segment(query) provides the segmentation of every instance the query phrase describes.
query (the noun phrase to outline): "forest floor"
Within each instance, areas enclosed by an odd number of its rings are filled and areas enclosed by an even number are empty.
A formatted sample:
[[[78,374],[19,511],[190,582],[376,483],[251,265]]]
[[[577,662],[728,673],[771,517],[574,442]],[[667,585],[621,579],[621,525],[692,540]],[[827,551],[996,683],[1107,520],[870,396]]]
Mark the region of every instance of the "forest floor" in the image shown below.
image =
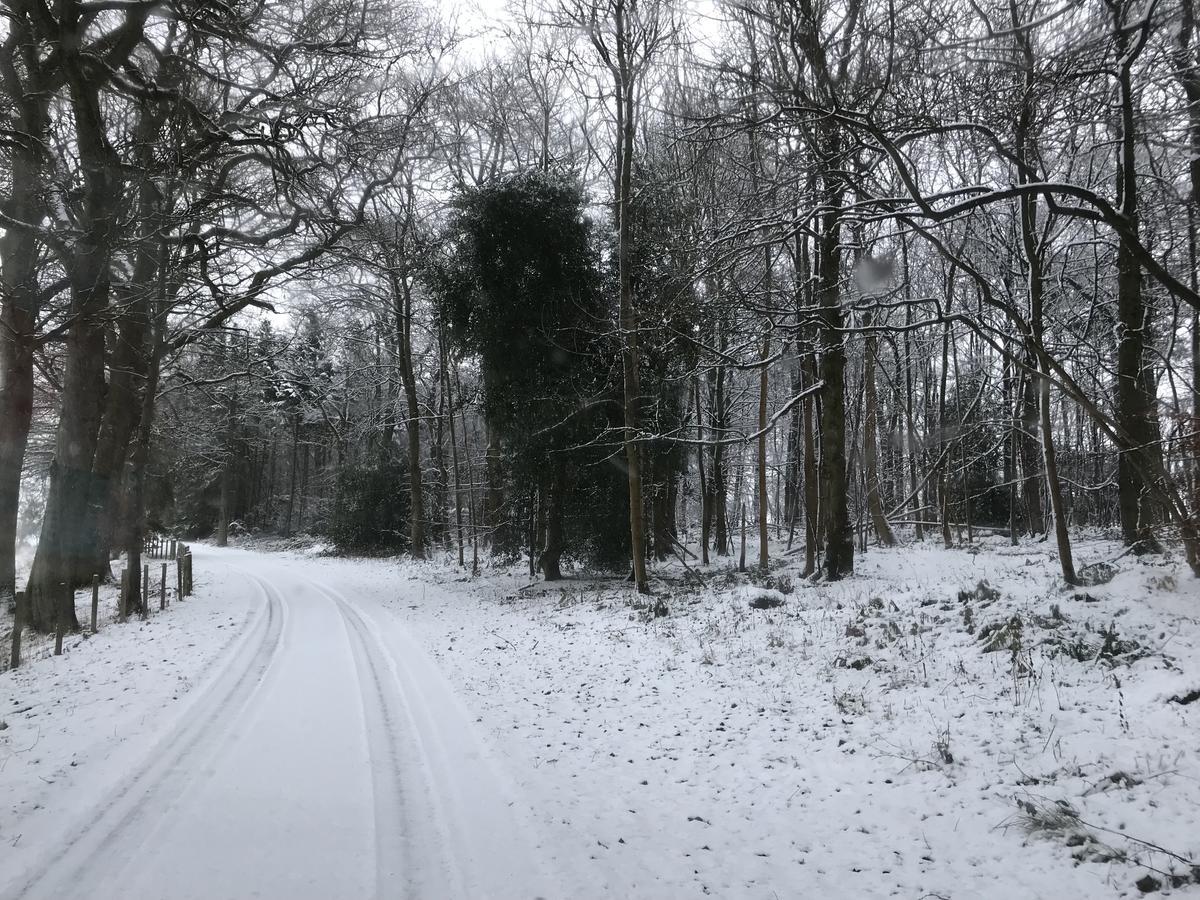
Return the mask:
[[[577,572],[557,585],[533,581],[522,567],[490,568],[474,579],[443,559],[426,563],[332,558],[300,542],[287,551],[196,549],[197,596],[143,622],[71,638],[62,658],[35,648],[32,663],[0,679],[0,896],[60,896],[64,873],[91,871],[87,897],[105,882],[148,896],[235,897],[255,877],[262,897],[359,897],[401,882],[417,897],[878,897],[945,898],[1200,896],[1191,861],[1200,857],[1200,585],[1176,556],[1124,557],[1115,541],[1080,535],[1076,563],[1102,584],[1072,589],[1062,583],[1050,545],[987,539],[950,551],[929,542],[861,555],[855,577],[834,585],[801,580],[795,555],[765,575],[738,574],[730,562],[661,566],[654,587],[667,615],[641,601],[624,581]],[[279,871],[298,877],[318,873],[280,893]],[[152,847],[154,864],[135,863]]]

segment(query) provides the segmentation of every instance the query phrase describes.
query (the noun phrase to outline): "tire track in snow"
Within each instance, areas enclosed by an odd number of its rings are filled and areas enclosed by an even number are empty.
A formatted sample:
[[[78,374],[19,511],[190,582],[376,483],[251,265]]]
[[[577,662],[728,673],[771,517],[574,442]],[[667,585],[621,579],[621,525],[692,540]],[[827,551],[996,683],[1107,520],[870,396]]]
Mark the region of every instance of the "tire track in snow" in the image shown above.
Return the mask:
[[[174,728],[160,739],[143,762],[144,767],[116,789],[59,842],[59,846],[32,865],[3,899],[94,897],[91,886],[97,879],[116,884],[121,872],[136,862],[138,850],[148,839],[147,825],[167,816],[190,784],[204,775],[184,763],[212,760],[235,732],[229,727],[215,727],[220,721],[236,723],[258,693],[280,651],[286,611],[280,595],[258,577],[244,573],[257,588],[265,604],[265,610],[257,615],[212,681],[195,695]]]
[[[417,816],[416,811],[432,807],[427,784],[406,783],[403,774],[420,765],[418,746],[402,732],[407,715],[377,638],[354,608],[312,580],[308,585],[335,605],[344,622],[358,671],[371,765],[375,816],[376,898],[401,896],[415,898],[463,896],[463,885],[445,851],[451,844],[439,818]]]
[[[550,896],[548,876],[528,840],[530,827],[514,809],[515,802],[478,735],[471,718],[436,665],[397,622],[384,632],[377,619],[365,615],[339,592],[310,578],[309,585],[336,603],[358,645],[360,668],[370,681],[372,701],[379,727],[369,726],[374,774],[380,776],[380,758],[389,760],[390,773],[377,783],[377,828],[379,896],[385,896],[396,858],[388,828],[399,828],[407,870],[406,889],[416,898],[488,898],[492,900],[531,900]],[[409,736],[401,733],[403,723],[411,728]]]

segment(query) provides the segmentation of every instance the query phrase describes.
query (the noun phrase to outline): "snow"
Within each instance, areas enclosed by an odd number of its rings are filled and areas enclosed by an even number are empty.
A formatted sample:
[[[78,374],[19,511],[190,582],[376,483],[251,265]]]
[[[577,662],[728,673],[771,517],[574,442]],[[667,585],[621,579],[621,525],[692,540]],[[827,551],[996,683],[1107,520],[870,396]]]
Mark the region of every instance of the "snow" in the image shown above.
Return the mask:
[[[247,593],[198,570],[195,585],[205,601],[174,602],[166,613],[155,611],[147,621],[134,618],[122,625],[116,621],[116,587],[102,586],[98,634],[68,635],[62,656],[52,656],[53,640],[25,631],[21,668],[0,675],[0,830],[0,889],[48,846],[125,776],[131,764],[144,759],[160,736],[183,720],[192,687],[213,677],[253,613]],[[82,623],[90,620],[90,590],[77,593],[77,614]],[[10,631],[4,630],[4,655],[7,662]]]
[[[79,732],[68,728],[45,739],[60,757],[85,733],[122,765],[110,767],[107,792],[95,792],[69,771],[46,800],[23,798],[24,780],[6,780],[2,787],[13,802],[15,831],[3,865],[11,897],[218,897],[357,898],[369,896],[480,897],[538,896],[538,858],[523,841],[520,821],[463,711],[433,665],[422,665],[420,650],[373,622],[311,569],[262,554],[195,550],[195,568],[218,574],[190,600],[149,623],[169,636],[186,632],[179,610],[222,608],[230,595],[253,613],[206,683],[190,695],[188,709],[156,733],[151,724],[164,710],[166,694],[126,704],[98,696],[94,712],[116,706],[112,732],[94,716]],[[45,666],[60,661],[52,657],[15,672],[39,703],[66,698],[65,681],[43,687]],[[107,667],[109,660],[79,645],[71,655],[80,673]],[[13,758],[28,754],[24,740],[35,725],[24,718],[6,739]],[[155,633],[149,646],[123,634],[128,661],[145,654],[146,645],[163,654]],[[113,681],[123,693],[132,687],[116,666]],[[206,661],[191,657],[191,671],[202,674]]]
[[[1200,896],[1196,885],[1169,885],[1199,854],[1200,753],[1193,705],[1175,701],[1200,688],[1200,586],[1177,558],[1122,556],[1115,542],[1077,538],[1077,564],[1110,561],[1117,571],[1111,583],[1072,590],[1060,581],[1051,546],[987,539],[963,550],[913,544],[860,556],[854,579],[815,585],[799,577],[793,557],[757,585],[722,559],[692,575],[667,565],[655,587],[670,613],[658,618],[621,581],[580,574],[553,586],[500,567],[473,579],[448,561],[340,560],[299,548],[282,554],[196,547],[197,596],[144,623],[110,626],[0,678],[0,896],[309,897],[888,897],[1140,897],[1137,881],[1150,874],[1173,896]]]

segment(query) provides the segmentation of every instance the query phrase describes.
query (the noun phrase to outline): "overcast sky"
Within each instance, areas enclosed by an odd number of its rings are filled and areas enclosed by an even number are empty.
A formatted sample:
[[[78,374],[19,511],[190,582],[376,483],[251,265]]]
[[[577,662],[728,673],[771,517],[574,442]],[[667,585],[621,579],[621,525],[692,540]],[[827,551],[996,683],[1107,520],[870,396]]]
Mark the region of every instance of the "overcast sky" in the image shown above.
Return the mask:
[[[467,30],[483,29],[489,26],[501,26],[515,22],[514,11],[525,5],[533,14],[541,7],[552,4],[554,0],[438,0],[445,17],[457,16],[459,22]],[[684,10],[683,16],[687,29],[704,43],[714,41],[720,30],[717,5],[718,0],[684,0],[676,5]],[[486,49],[488,41],[481,37],[480,50]]]

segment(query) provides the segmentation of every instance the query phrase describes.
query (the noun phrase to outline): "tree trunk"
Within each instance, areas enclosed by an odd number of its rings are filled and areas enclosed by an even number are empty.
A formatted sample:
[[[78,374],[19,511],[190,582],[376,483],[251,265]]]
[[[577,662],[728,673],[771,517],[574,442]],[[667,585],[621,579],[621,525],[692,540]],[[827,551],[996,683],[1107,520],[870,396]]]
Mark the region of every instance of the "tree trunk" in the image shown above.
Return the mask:
[[[453,495],[458,563],[460,567],[465,567],[462,507],[463,498],[460,462],[454,402],[454,396],[452,392],[444,335],[439,331],[439,346],[442,358],[443,389],[447,399],[447,410],[454,482]]]
[[[1118,453],[1117,489],[1123,539],[1131,547],[1156,549],[1152,529],[1159,519],[1158,505],[1146,479],[1163,468],[1152,361],[1146,349],[1151,332],[1151,310],[1143,300],[1141,270],[1133,249],[1139,229],[1135,104],[1131,70],[1147,37],[1148,22],[1130,28],[1125,21],[1126,4],[1113,4],[1113,37],[1118,59],[1119,153],[1116,188],[1122,214],[1134,234],[1119,239],[1117,262],[1117,300],[1116,423],[1130,445]]]
[[[97,278],[96,287],[82,288],[74,305],[77,317],[68,334],[67,355],[54,457],[51,467],[50,484],[38,548],[29,579],[30,625],[42,633],[50,632],[61,614],[67,630],[79,629],[69,588],[91,583],[93,561],[92,544],[85,531],[89,498],[96,496],[92,468],[105,392],[104,372],[105,344],[103,327],[96,322],[106,303],[107,285]],[[60,589],[65,583],[67,592]]]
[[[121,481],[127,455],[137,430],[142,408],[141,397],[144,390],[149,360],[148,346],[152,299],[156,287],[159,259],[159,243],[148,230],[140,236],[133,278],[123,291],[120,317],[117,323],[119,336],[112,357],[109,384],[92,464],[91,495],[88,499],[80,527],[90,561],[90,573],[108,577],[111,548],[120,537],[117,527],[121,497]],[[156,223],[157,193],[147,188],[146,197],[140,205],[141,221]]]
[[[290,465],[289,488],[285,509],[284,524],[282,531],[283,537],[289,537],[292,532],[292,520],[294,511],[297,486],[300,419],[300,414],[297,410],[292,416],[292,441]]]
[[[903,356],[904,408],[906,435],[905,442],[912,508],[916,541],[921,542],[924,538],[924,509],[920,497],[921,491],[918,476],[918,444],[915,425],[914,397],[910,328],[912,321],[912,305],[905,302],[905,329],[903,333]],[[907,241],[901,240],[902,261],[905,301],[911,300],[911,283]]]
[[[1019,540],[1017,474],[1020,431],[1017,426],[1018,416],[1019,374],[1006,354],[1004,358],[1004,409],[1009,421],[1009,431],[1005,445],[1004,466],[1004,480],[1008,488],[1009,520],[1009,538],[1011,546],[1018,546]]]
[[[1054,521],[1056,540],[1064,580],[1071,585],[1079,583],[1076,575],[1057,467],[1057,462],[1053,437],[1048,371],[1043,367],[1038,387],[1041,425],[1041,432],[1047,489]]]
[[[828,580],[837,580],[853,572],[853,534],[848,505],[849,497],[845,441],[845,410],[844,395],[845,351],[840,289],[840,262],[841,188],[827,191],[828,211],[822,215],[822,228],[819,240],[818,309],[821,347],[820,366],[822,413],[820,427],[821,454],[820,475],[825,494],[822,514],[825,536],[825,570]]]
[[[420,445],[419,410],[416,397],[415,379],[405,379],[407,414],[406,426],[410,496],[410,551],[415,559],[424,559],[426,554],[425,521],[425,512],[423,498],[421,449]]]
[[[227,437],[225,457],[222,463],[220,477],[218,518],[215,540],[217,547],[226,547],[228,543],[229,527],[231,516],[234,459],[232,441]]]
[[[710,564],[709,551],[709,542],[711,522],[711,513],[710,498],[705,469],[705,458],[703,414],[699,376],[693,376],[694,404],[696,419],[697,453],[697,467],[699,491],[701,532],[700,537],[701,563],[705,565]]]
[[[947,384],[949,368],[950,324],[943,326],[941,358],[938,392],[939,454],[938,494],[940,499],[942,542],[946,549],[952,548],[953,542],[950,520],[949,488],[946,473],[950,458],[948,435],[949,431],[946,419],[946,406]],[[948,298],[946,307],[949,312],[953,296],[953,275],[951,275],[946,293]]]
[[[818,483],[819,451],[816,442],[817,398],[811,395],[803,400],[803,432],[802,436],[804,476],[803,481],[805,533],[805,560],[804,577],[810,576],[816,571],[817,557],[820,540],[820,487]],[[804,363],[806,374],[806,388],[815,383],[815,365],[811,353]]]
[[[419,403],[412,349],[412,289],[406,261],[402,257],[397,265],[389,269],[394,310],[397,357],[406,405],[406,423],[408,473],[410,496],[410,551],[414,558],[423,559],[426,555],[426,516],[423,492],[423,470],[421,452]]]
[[[727,556],[731,552],[727,517],[728,491],[725,445],[722,441],[726,435],[727,417],[725,390],[726,368],[717,364],[710,372],[710,389],[713,400],[710,412],[711,430],[713,439],[711,472],[708,481],[709,494],[708,511],[713,523],[713,545],[716,556]],[[723,351],[726,347],[725,332],[722,328],[718,344]]]
[[[1189,285],[1194,292],[1198,289],[1196,210],[1200,204],[1200,51],[1196,44],[1197,17],[1195,0],[1182,0],[1176,63],[1177,77],[1182,85],[1187,103],[1188,126],[1190,202],[1187,207],[1189,263]],[[1200,313],[1193,311],[1191,321],[1192,393],[1191,401],[1192,417],[1190,424],[1193,434],[1191,445],[1192,460],[1190,468],[1193,482],[1192,509],[1186,525],[1185,545],[1194,555],[1197,542],[1197,517],[1200,513]],[[1200,560],[1194,558],[1189,561],[1195,570]]]
[[[567,492],[566,461],[564,453],[552,453],[544,526],[545,538],[544,546],[539,559],[539,565],[547,581],[561,580],[560,560],[565,546],[563,520],[563,508]]]
[[[1049,371],[1044,335],[1044,245],[1039,238],[1040,226],[1036,196],[1025,194],[1020,200],[1021,245],[1026,265],[1027,285],[1030,306],[1031,350],[1038,364],[1036,389],[1044,472],[1063,576],[1068,584],[1076,584],[1076,578],[1058,474],[1051,413]],[[1028,34],[1017,31],[1017,40],[1025,61],[1023,103],[1018,117],[1015,135],[1019,165],[1018,180],[1024,184],[1034,178],[1033,162],[1037,157],[1032,131],[1034,111],[1032,106],[1035,72],[1034,61]],[[1013,22],[1014,29],[1021,23]]]
[[[619,322],[622,352],[624,429],[623,438],[627,471],[632,564],[636,590],[640,593],[649,593],[646,568],[640,444],[638,435],[641,398],[639,368],[638,326],[634,305],[631,264],[632,164],[636,125],[635,87],[631,61],[627,55],[632,46],[620,6],[616,18],[621,58],[617,77],[618,147],[616,187],[619,294]]]
[[[485,449],[485,458],[484,462],[487,481],[487,491],[484,502],[484,523],[494,534],[505,526],[505,502],[501,453],[498,438],[492,429],[485,423],[487,443]]]
[[[771,338],[769,329],[763,341],[763,349],[759,388],[757,458],[757,491],[759,546],[759,567],[765,573],[769,568],[769,539],[768,534],[769,514],[767,439],[769,372],[768,361],[770,354]],[[769,293],[770,278],[768,274],[767,284]]]
[[[875,375],[876,337],[871,328],[871,318],[869,312],[864,318],[865,331],[863,376],[865,409],[864,414],[863,456],[867,486],[867,502],[874,532],[881,545],[890,547],[895,545],[895,538],[885,515],[879,491],[880,483],[877,453],[878,405]]]
[[[0,602],[16,595],[15,552],[22,471],[32,418],[34,391],[33,353],[40,302],[39,272],[41,244],[34,232],[8,226],[0,236]],[[15,220],[33,223],[43,219],[43,181],[40,155],[47,139],[49,92],[40,89],[40,73],[32,62],[40,56],[24,16],[13,15],[7,21],[8,33],[0,49],[0,81],[11,107],[7,124],[22,139],[10,141],[7,149],[10,194],[2,199],[4,211]]]
[[[140,396],[140,414],[137,429],[125,476],[124,527],[123,539],[127,557],[126,565],[128,573],[126,609],[130,609],[129,602],[140,608],[142,591],[141,583],[142,573],[141,552],[146,531],[145,496],[146,470],[149,462],[156,406],[156,396],[160,373],[165,323],[166,267],[167,252],[164,244],[160,249],[159,285],[158,300],[154,305],[148,343],[142,348],[146,358],[144,369],[145,374]]]
[[[34,319],[14,304],[6,304],[0,316],[0,603],[14,596],[16,591],[15,552],[23,464],[32,416],[34,389],[32,339]]]
[[[23,464],[32,418],[34,395],[33,351],[38,306],[37,263],[38,256],[36,242],[27,234],[9,228],[0,238],[0,387],[0,601],[14,597],[16,589],[15,552]],[[20,178],[21,167],[14,161],[14,179]],[[18,216],[24,218],[27,213],[18,206]]]
[[[121,162],[111,145],[100,94],[102,83],[83,59],[80,13],[77,4],[68,4],[69,8],[59,22],[60,51],[75,132],[75,147],[82,175],[77,206],[78,223],[70,246],[63,254],[72,297],[56,446],[40,541],[30,577],[31,623],[39,631],[48,631],[58,618],[70,630],[78,629],[71,588],[91,583],[93,560],[86,532],[89,500],[97,495],[92,472],[105,398],[105,318],[109,304],[113,238],[122,207],[123,173]],[[150,12],[149,7],[128,12],[124,23],[125,39],[138,37]]]

